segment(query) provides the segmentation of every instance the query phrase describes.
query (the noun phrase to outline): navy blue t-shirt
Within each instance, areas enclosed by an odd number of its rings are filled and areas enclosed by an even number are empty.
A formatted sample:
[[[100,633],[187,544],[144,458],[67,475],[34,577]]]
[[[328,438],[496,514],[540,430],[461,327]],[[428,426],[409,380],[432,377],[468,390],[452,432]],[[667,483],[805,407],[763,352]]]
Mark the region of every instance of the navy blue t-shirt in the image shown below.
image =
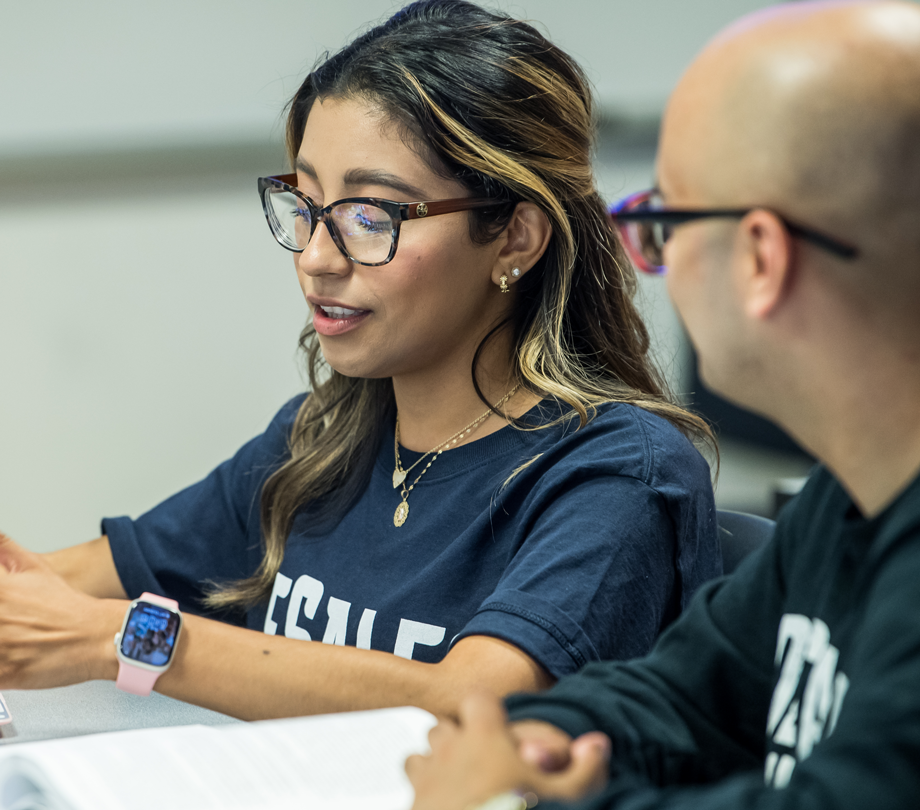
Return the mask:
[[[690,442],[667,421],[629,404],[608,404],[581,430],[575,421],[531,431],[509,427],[440,455],[409,495],[409,520],[399,528],[392,521],[402,490],[393,488],[394,426],[385,433],[366,490],[337,522],[316,525],[305,511],[296,518],[270,600],[246,613],[245,625],[269,633],[385,651],[424,662],[439,662],[458,639],[475,634],[500,638],[522,649],[557,678],[595,660],[632,657],[645,653],[661,630],[682,609],[697,586],[722,572],[708,466]],[[176,598],[184,610],[202,613],[200,598],[208,584],[252,575],[262,558],[259,504],[262,482],[288,454],[288,437],[303,396],[286,404],[265,431],[204,479],[134,520],[125,517],[103,520],[121,582],[131,598],[147,590]],[[546,422],[560,412],[539,405],[527,418]],[[422,456],[400,449],[404,469]],[[427,460],[409,475],[410,484]]]

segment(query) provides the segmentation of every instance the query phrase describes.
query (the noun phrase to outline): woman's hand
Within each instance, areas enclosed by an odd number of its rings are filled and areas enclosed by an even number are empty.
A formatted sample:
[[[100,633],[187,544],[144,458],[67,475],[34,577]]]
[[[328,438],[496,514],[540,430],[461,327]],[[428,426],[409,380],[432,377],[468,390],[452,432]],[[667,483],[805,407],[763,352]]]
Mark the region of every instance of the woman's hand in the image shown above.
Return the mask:
[[[113,640],[123,617],[125,606],[123,602],[93,598],[73,588],[49,566],[42,556],[26,550],[4,535],[0,534],[0,678],[0,688],[46,688],[102,678],[114,679],[117,669]]]
[[[562,738],[548,733],[544,727],[537,734],[537,743],[524,727],[524,737],[517,739],[506,722],[506,716],[500,701],[492,695],[478,694],[465,699],[460,706],[459,721],[443,720],[430,732],[431,754],[411,756],[406,763],[406,770],[415,790],[414,810],[465,810],[509,790],[532,792],[541,798],[577,799],[601,789],[606,782],[610,747],[608,737],[598,732],[583,735],[569,743],[564,765],[560,754]],[[553,750],[552,772],[524,759],[520,745],[534,743],[536,751]],[[543,724],[526,724],[532,731]]]

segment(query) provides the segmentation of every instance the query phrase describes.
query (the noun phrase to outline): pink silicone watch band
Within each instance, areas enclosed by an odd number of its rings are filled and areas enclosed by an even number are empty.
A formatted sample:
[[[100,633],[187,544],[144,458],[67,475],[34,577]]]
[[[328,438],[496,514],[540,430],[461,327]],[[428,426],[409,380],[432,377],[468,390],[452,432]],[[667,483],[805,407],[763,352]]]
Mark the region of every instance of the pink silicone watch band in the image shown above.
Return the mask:
[[[136,667],[122,660],[119,660],[119,669],[116,681],[117,688],[123,691],[140,696],[149,696],[161,672],[152,671]],[[145,601],[178,611],[178,605],[177,601],[146,592],[139,597],[137,601]]]
[[[118,675],[116,681],[117,688],[123,691],[140,696],[149,696],[160,673],[141,669],[120,660]]]

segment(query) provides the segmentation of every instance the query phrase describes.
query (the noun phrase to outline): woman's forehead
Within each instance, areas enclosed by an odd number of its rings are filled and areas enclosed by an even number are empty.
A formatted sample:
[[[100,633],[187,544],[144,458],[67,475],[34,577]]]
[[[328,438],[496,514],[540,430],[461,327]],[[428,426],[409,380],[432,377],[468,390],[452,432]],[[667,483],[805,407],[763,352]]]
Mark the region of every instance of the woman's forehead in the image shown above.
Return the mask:
[[[455,189],[461,188],[456,182],[445,177],[444,172],[433,168],[427,154],[428,150],[419,143],[407,126],[384,113],[379,106],[360,98],[327,98],[314,101],[307,117],[295,167],[298,171],[321,182],[335,180],[351,186],[380,184],[403,191],[409,195],[427,193],[446,184]]]

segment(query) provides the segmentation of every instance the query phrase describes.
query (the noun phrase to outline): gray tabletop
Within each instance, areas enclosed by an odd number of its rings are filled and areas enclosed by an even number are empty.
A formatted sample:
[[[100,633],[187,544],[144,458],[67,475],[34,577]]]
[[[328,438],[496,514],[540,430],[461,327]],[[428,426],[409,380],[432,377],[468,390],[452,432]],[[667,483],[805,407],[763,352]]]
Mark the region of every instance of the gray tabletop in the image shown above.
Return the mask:
[[[118,690],[112,681],[92,681],[71,686],[42,690],[3,690],[12,718],[12,723],[0,727],[0,745],[44,739],[75,736],[108,731],[148,727],[200,724],[211,725],[240,722],[234,718],[173,699],[154,692],[148,697],[139,697]]]

